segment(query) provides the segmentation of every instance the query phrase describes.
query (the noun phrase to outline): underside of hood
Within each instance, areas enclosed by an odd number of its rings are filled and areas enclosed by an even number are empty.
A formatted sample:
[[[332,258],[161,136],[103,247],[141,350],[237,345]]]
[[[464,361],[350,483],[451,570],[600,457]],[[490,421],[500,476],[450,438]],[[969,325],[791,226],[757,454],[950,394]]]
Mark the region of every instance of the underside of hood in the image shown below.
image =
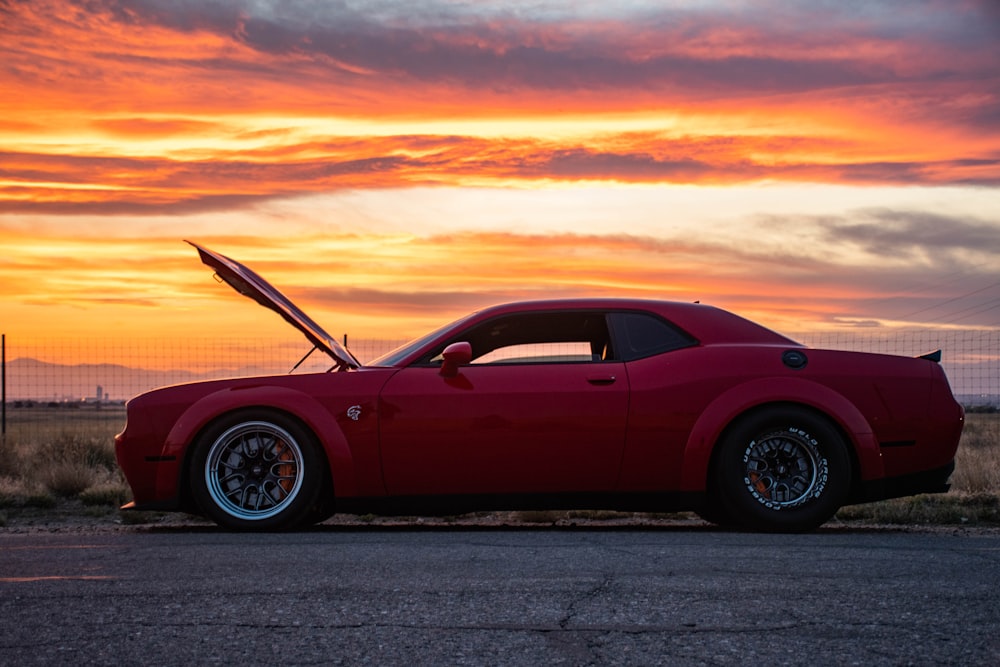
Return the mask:
[[[276,312],[302,332],[315,347],[327,353],[335,362],[338,370],[356,369],[362,366],[353,355],[278,290],[252,270],[235,260],[210,250],[190,241],[185,241],[198,250],[202,262],[213,269],[219,279],[225,282],[238,292],[252,299],[261,305]]]

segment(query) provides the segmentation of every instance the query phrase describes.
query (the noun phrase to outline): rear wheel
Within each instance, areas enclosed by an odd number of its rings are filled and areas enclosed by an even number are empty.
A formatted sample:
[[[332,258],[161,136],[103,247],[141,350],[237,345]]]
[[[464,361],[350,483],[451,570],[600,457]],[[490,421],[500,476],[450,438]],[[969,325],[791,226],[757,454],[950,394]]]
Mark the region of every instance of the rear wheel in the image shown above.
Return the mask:
[[[796,532],[814,529],[831,518],[846,500],[851,485],[851,467],[846,443],[838,431],[823,417],[805,409],[790,406],[770,409],[748,415],[736,422],[720,443],[716,468],[718,499],[728,516],[744,527],[771,532]]]
[[[270,410],[246,410],[233,413],[217,421],[202,434],[196,443],[190,471],[193,495],[205,514],[221,526],[236,530],[278,530],[292,528],[304,522],[316,505],[323,479],[322,470],[323,457],[312,435],[296,421],[278,412]]]

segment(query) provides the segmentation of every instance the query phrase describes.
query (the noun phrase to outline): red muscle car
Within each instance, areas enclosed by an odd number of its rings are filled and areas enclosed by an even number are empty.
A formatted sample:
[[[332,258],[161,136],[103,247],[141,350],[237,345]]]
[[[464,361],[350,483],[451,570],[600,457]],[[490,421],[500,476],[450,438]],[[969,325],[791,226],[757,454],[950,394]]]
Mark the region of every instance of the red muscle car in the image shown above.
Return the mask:
[[[964,419],[935,353],[916,358],[809,348],[729,312],[697,303],[598,298],[513,303],[480,310],[364,365],[264,279],[240,263],[192,243],[221,280],[284,317],[332,360],[329,372],[209,381],[166,387],[137,396],[127,403],[127,427],[116,438],[116,455],[135,497],[125,508],[201,513],[230,530],[278,530],[320,522],[334,513],[423,514],[512,509],[613,509],[635,511],[693,510],[710,521],[763,531],[803,531],[822,525],[843,505],[918,493],[947,491]]]

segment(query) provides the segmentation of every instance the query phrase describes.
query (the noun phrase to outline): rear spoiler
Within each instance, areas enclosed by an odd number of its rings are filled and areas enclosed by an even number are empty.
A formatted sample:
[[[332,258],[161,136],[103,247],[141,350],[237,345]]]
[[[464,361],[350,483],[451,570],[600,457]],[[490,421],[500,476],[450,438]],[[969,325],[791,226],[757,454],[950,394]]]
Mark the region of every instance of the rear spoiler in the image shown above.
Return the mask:
[[[921,355],[917,358],[929,360],[933,362],[940,363],[942,358],[942,349],[937,350]]]

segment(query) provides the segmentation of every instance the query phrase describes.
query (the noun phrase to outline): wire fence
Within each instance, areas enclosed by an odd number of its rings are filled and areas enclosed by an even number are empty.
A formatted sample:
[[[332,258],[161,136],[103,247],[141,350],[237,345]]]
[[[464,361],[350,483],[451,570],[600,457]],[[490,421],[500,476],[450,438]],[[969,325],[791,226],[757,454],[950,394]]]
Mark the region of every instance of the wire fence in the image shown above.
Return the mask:
[[[35,340],[21,343],[7,339],[7,402],[29,401],[37,403],[120,403],[136,394],[165,385],[222,378],[288,374],[311,348],[302,338],[278,339],[209,339],[188,338],[154,342],[74,339]],[[406,341],[379,340],[351,341],[350,350],[363,364]],[[333,362],[320,352],[314,352],[294,372],[326,372]]]
[[[130,397],[156,387],[192,381],[288,373],[310,348],[298,335],[280,339],[172,339],[160,341],[139,341],[109,338],[92,340],[62,338],[21,341],[4,338],[3,437],[23,442],[46,438],[70,437],[79,431],[109,437],[124,426],[124,403]],[[834,332],[804,333],[790,336],[812,347],[916,356],[942,348],[943,364],[957,398],[971,411],[997,411],[1000,407],[1000,331],[909,330],[901,332]],[[406,342],[389,339],[346,339],[348,349],[364,364]],[[332,366],[330,360],[318,352],[307,357],[295,373],[324,372]]]
[[[942,351],[942,364],[956,397],[966,408],[1000,408],[1000,330],[934,329],[906,329],[898,331],[849,331],[804,333],[790,336],[813,348],[847,350],[915,357],[938,350]]]

